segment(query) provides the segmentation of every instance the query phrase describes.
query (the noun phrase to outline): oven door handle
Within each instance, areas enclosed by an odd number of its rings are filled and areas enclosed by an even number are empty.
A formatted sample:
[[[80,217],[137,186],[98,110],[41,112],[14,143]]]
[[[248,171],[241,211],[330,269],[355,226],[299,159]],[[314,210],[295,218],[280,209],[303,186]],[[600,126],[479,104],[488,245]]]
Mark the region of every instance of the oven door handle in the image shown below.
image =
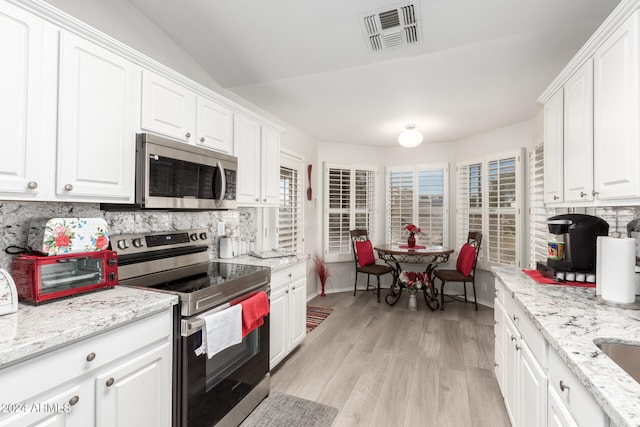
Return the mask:
[[[187,337],[203,329],[204,321],[201,316],[208,315],[221,311],[231,306],[230,302],[227,302],[190,319],[185,319],[181,320],[181,337]],[[245,296],[233,300],[236,304],[249,297],[249,294],[253,294],[260,291],[265,291],[270,298],[270,284],[261,283],[254,288],[247,291]]]

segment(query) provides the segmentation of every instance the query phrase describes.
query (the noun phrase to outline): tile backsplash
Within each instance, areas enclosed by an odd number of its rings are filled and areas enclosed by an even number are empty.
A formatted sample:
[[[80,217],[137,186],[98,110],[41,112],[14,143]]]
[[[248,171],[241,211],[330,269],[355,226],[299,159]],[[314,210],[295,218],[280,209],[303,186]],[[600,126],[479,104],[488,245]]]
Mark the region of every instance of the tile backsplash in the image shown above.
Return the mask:
[[[217,236],[217,224],[221,221],[225,223],[225,234],[250,243],[255,243],[257,231],[257,208],[240,208],[236,210],[222,211],[173,212],[161,211],[140,211],[122,212],[104,211],[99,209],[99,204],[81,203],[47,203],[0,201],[0,267],[11,271],[11,260],[13,256],[4,252],[6,248],[13,245],[23,247],[27,244],[30,223],[32,218],[81,217],[100,217],[106,219],[111,235],[136,232],[155,232],[185,230],[195,228],[207,228],[214,241]],[[212,244],[211,258],[217,257],[217,246]]]

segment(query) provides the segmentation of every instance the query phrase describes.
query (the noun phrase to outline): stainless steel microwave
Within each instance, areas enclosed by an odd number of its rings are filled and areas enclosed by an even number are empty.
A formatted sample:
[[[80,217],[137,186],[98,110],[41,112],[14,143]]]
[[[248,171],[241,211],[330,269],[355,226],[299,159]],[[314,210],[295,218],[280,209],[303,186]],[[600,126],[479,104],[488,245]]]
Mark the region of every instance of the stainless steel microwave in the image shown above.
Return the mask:
[[[137,134],[136,152],[135,205],[128,208],[151,209],[194,210],[236,209],[237,205],[236,194],[237,172],[237,157],[191,145],[149,133]],[[123,205],[110,205],[102,204],[102,209],[123,208]]]

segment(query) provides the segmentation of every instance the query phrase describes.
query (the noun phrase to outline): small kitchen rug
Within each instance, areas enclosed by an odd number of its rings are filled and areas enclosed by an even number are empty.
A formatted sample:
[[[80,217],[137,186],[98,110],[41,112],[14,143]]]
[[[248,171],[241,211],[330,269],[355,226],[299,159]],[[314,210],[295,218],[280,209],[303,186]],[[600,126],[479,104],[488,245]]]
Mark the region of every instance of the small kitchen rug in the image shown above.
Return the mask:
[[[307,306],[306,325],[306,332],[309,333],[319,325],[332,313],[333,309],[329,308],[317,307],[311,306]]]
[[[239,427],[293,427],[297,426],[312,427],[330,427],[338,413],[338,409],[322,404],[277,392],[271,392],[243,422]]]

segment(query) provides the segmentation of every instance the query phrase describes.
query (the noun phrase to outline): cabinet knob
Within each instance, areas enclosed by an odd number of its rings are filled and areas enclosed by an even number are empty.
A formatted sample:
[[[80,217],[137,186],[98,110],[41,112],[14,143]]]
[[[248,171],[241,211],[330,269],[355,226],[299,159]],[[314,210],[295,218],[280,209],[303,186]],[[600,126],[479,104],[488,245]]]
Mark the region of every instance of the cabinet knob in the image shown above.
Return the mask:
[[[93,351],[86,356],[86,360],[89,362],[92,362],[96,357],[96,355]]]
[[[75,395],[68,402],[70,406],[73,406],[77,404],[79,400],[79,396]]]
[[[31,181],[27,183],[28,188],[33,190],[38,188],[38,183],[34,181]]]
[[[560,380],[559,385],[561,391],[564,392],[566,388],[567,391],[568,389],[569,391],[570,387],[564,384],[562,380]]]
[[[515,341],[517,339],[512,335],[510,335],[511,341]]]
[[[500,366],[498,363],[494,362],[494,367],[496,367]]]
[[[587,193],[581,191],[580,193],[580,197],[583,198],[588,195],[587,194]]]
[[[520,351],[521,347],[520,346],[516,344],[515,349],[516,347],[516,351]]]
[[[201,137],[200,140],[200,142],[205,142],[205,138],[203,137]]]
[[[293,285],[292,290],[294,290],[295,292],[296,288],[295,285],[294,287]]]
[[[512,315],[512,318],[514,322],[517,322],[519,318],[515,315]]]
[[[288,295],[289,291],[288,289],[284,291],[286,292],[284,293],[287,293]]]
[[[109,378],[106,382],[106,386],[109,387],[111,387],[114,383],[115,382],[114,378]]]
[[[73,185],[69,184],[67,184],[64,186],[64,190],[66,191],[70,191],[69,192],[73,190]]]
[[[259,198],[256,198],[255,201],[258,202],[259,202]]]
[[[555,195],[553,196],[553,200],[555,200],[559,199],[559,196]]]
[[[595,197],[600,194],[598,193],[600,192],[598,192],[594,190],[592,190],[592,196]]]
[[[264,198],[263,201],[264,202],[266,203],[267,202],[267,198]]]
[[[498,321],[494,321],[494,325],[498,325],[500,323]]]
[[[185,138],[190,138],[191,137],[191,133],[189,132],[187,132],[185,136],[187,137]]]

